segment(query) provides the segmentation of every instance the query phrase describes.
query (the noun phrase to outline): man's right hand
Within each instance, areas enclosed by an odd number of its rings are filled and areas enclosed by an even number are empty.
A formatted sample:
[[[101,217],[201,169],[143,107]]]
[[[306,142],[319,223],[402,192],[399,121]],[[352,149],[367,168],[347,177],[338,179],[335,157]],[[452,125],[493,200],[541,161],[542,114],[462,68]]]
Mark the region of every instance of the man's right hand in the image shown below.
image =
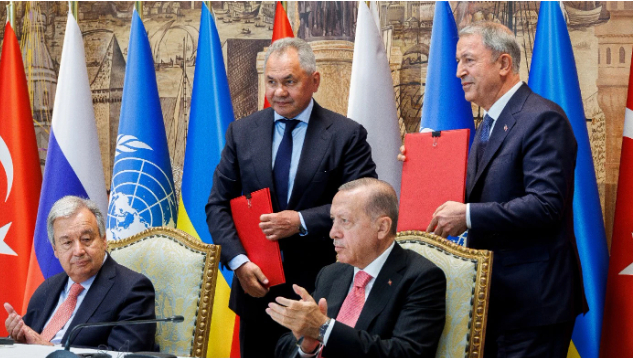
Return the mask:
[[[405,156],[406,151],[405,147],[403,144],[400,148],[400,152],[397,157],[397,161],[398,160],[403,162],[406,161],[406,154]]]
[[[5,302],[4,307],[8,315],[8,316],[5,322],[5,327],[10,337],[14,339],[18,343],[26,343],[25,332],[23,328],[26,326],[23,321],[21,316],[17,314],[17,313],[9,303]]]
[[[258,266],[254,263],[249,261],[245,263],[235,270],[235,273],[244,291],[248,294],[254,297],[263,297],[268,293],[269,289],[268,287],[269,281]]]

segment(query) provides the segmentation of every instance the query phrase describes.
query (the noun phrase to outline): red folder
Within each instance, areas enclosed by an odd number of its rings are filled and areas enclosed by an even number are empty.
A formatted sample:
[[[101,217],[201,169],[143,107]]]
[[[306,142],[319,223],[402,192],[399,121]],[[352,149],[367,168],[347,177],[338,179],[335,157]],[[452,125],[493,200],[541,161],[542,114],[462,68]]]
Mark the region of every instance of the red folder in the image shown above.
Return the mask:
[[[437,132],[415,133],[405,135],[406,160],[403,164],[398,226],[398,231],[415,230],[425,231],[432,219],[432,215],[439,206],[447,201],[464,202],[465,196],[466,172],[470,129],[461,129]]]
[[[272,206],[269,188],[265,188],[231,200],[230,203],[232,215],[239,238],[246,251],[248,258],[253,262],[258,265],[269,281],[269,286],[273,286],[285,283],[285,278],[278,241],[268,241],[259,226],[261,214],[272,214]]]

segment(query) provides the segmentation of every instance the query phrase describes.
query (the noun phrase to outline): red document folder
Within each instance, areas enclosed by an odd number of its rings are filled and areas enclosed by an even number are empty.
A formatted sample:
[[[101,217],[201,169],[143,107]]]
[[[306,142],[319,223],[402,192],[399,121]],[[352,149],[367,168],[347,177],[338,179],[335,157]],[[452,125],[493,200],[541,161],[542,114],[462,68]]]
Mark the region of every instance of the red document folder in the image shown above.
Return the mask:
[[[264,188],[251,193],[231,200],[230,203],[232,214],[237,233],[249,259],[260,267],[260,268],[269,281],[269,286],[273,286],[285,283],[285,278],[278,241],[268,241],[259,226],[261,214],[272,214],[272,206],[269,188]]]
[[[446,201],[464,202],[465,196],[466,171],[470,130],[465,129],[436,132],[416,133],[405,135],[406,160],[403,164],[398,226],[398,231],[415,230],[426,231],[436,209]]]

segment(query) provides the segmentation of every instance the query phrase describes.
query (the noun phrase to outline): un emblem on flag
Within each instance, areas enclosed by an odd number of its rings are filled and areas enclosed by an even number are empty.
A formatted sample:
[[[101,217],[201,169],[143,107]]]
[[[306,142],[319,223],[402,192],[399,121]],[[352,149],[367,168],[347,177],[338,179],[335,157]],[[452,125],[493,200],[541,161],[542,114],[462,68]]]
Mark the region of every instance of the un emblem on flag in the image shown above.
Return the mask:
[[[171,178],[165,170],[151,161],[149,156],[142,152],[151,152],[153,148],[142,142],[138,141],[136,137],[127,135],[119,135],[117,142],[107,219],[107,231],[108,239],[118,240],[133,235],[150,227],[159,226],[174,226],[174,221],[176,210],[176,203]]]

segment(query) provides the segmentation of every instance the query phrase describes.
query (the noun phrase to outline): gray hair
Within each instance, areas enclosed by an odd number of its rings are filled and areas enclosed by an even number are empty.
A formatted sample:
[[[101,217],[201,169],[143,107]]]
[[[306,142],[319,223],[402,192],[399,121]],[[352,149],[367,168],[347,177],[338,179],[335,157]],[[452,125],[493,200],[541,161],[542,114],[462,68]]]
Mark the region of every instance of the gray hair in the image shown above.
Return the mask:
[[[339,191],[349,191],[361,188],[365,188],[368,193],[367,204],[364,211],[374,220],[381,216],[386,216],[390,218],[392,222],[390,233],[395,236],[397,232],[398,214],[399,216],[398,205],[398,200],[396,192],[390,184],[384,181],[374,178],[369,177],[357,179],[344,184],[339,187]]]
[[[47,217],[47,231],[49,242],[54,246],[55,246],[53,224],[59,218],[67,218],[76,214],[80,209],[87,208],[94,214],[98,225],[99,232],[99,236],[102,237],[105,235],[105,224],[104,217],[102,213],[95,202],[75,196],[65,196],[54,203]]]
[[[282,38],[272,43],[272,44],[268,49],[265,56],[264,69],[271,54],[275,53],[276,55],[280,55],[284,53],[290,48],[294,48],[298,54],[300,66],[306,73],[311,74],[317,71],[316,65],[316,61],[314,53],[310,45],[305,41],[299,38]]]
[[[503,25],[498,23],[487,21],[472,23],[464,28],[459,32],[459,37],[470,35],[481,35],[484,46],[492,51],[494,62],[503,54],[508,54],[512,60],[512,70],[515,74],[519,73],[520,59],[521,54],[519,45],[514,35],[510,29]]]

